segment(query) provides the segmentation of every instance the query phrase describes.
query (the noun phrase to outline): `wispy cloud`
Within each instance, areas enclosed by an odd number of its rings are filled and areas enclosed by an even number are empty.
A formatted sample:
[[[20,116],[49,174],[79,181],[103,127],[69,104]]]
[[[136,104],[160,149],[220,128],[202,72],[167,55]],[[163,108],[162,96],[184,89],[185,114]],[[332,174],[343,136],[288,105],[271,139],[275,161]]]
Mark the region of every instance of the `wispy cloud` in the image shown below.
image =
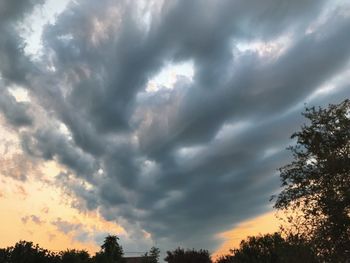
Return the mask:
[[[30,221],[34,223],[34,224],[41,225],[46,222],[44,221],[38,216],[34,215],[29,215],[31,216],[26,216],[21,218],[21,221],[25,224],[29,222]]]

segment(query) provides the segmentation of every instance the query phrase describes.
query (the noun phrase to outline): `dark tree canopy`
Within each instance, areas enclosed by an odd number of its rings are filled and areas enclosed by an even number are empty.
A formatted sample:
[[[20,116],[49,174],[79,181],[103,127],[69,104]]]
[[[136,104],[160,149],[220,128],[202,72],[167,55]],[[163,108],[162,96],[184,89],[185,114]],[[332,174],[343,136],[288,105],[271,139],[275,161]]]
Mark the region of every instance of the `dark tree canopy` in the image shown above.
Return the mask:
[[[279,232],[273,234],[268,234],[261,236],[254,236],[250,237],[246,240],[241,241],[239,248],[231,250],[232,255],[227,255],[218,259],[216,263],[282,263],[305,262],[311,263],[313,262],[317,262],[314,254],[305,240],[298,236],[290,236],[284,239]]]
[[[42,248],[38,245],[34,245],[32,242],[24,241],[19,241],[13,246],[1,249],[0,250],[0,263],[118,263],[125,262],[122,247],[118,244],[118,240],[117,236],[107,236],[101,248],[101,251],[96,253],[95,257],[90,257],[89,253],[84,250],[67,249],[67,250],[55,253]]]
[[[88,252],[84,250],[80,250],[70,249],[72,250],[68,250],[60,252],[59,256],[61,260],[62,263],[87,263],[91,262],[90,260],[90,256]]]
[[[275,205],[276,209],[293,211],[296,215],[301,213],[302,217],[292,216],[288,220],[296,225],[297,230],[312,240],[314,246],[317,250],[318,255],[326,262],[344,262],[350,258],[350,101],[346,100],[337,105],[331,105],[327,108],[307,108],[303,115],[310,121],[303,127],[291,137],[297,139],[296,145],[288,148],[293,152],[294,161],[280,169],[283,191],[278,195]]]
[[[25,241],[19,241],[13,247],[9,247],[5,249],[1,249],[0,253],[0,257],[1,263],[42,263],[57,262],[58,258],[55,254],[45,249],[39,247],[39,245],[35,245],[31,242]]]
[[[216,263],[232,263],[234,262],[234,258],[233,255],[224,255],[220,257],[216,260]]]
[[[172,251],[167,251],[167,255],[165,259],[164,260],[169,263],[212,263],[209,252],[206,250],[193,250],[195,249],[189,250],[185,250],[181,248],[177,248],[176,250]]]
[[[160,253],[160,249],[156,247],[152,247],[149,252],[145,253],[143,263],[159,263]]]
[[[101,247],[101,250],[98,254],[97,252],[94,258],[94,260],[98,263],[122,263],[126,261],[123,257],[124,253],[122,247],[118,242],[119,238],[117,236],[113,235],[109,235],[105,238],[104,242]]]

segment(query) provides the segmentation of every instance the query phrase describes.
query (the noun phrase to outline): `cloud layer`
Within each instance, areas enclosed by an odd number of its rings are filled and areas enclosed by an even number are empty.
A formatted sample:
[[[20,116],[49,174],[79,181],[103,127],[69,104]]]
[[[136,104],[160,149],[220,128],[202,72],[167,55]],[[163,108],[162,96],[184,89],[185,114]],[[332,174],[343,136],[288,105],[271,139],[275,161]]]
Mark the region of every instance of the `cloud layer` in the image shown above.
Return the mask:
[[[144,245],[145,233],[149,233],[154,241],[161,246],[183,246],[214,249],[218,244],[215,235],[249,218],[270,210],[269,197],[278,190],[279,182],[276,169],[290,160],[290,156],[284,149],[290,142],[288,138],[304,121],[300,115],[305,102],[316,105],[338,102],[350,95],[349,80],[350,34],[346,34],[350,25],[350,6],[344,1],[329,2],[308,0],[284,2],[272,0],[260,1],[138,1],[72,1],[53,23],[45,26],[42,37],[42,55],[28,54],[25,50],[26,39],[20,35],[21,22],[36,8],[40,8],[42,1],[3,1],[0,5],[5,15],[0,15],[0,57],[1,89],[0,108],[7,123],[17,131],[24,151],[33,158],[56,161],[65,168],[56,178],[57,184],[76,196],[77,202],[73,205],[82,210],[97,210],[108,220],[116,221],[125,228],[131,240]],[[170,88],[158,83],[157,89],[147,89],[151,82],[165,67],[187,63],[193,66],[193,76],[174,74],[175,80]],[[29,101],[17,101],[11,90],[15,86],[24,89],[29,93]],[[57,222],[57,227],[62,227],[63,221]]]

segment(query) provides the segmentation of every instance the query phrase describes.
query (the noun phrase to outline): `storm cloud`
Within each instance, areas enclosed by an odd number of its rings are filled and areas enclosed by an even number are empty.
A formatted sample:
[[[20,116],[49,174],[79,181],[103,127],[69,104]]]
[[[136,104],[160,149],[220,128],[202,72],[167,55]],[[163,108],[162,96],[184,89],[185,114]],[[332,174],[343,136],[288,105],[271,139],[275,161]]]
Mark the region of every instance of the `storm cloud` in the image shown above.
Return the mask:
[[[0,15],[0,59],[1,88],[0,108],[8,124],[16,128],[23,150],[33,158],[40,160],[54,160],[67,169],[55,177],[58,184],[77,197],[75,205],[80,210],[98,210],[104,218],[121,224],[129,234],[130,241],[145,246],[145,233],[149,233],[152,240],[164,248],[182,246],[213,249],[220,243],[215,236],[250,218],[271,210],[270,196],[280,190],[277,169],[292,158],[285,149],[292,142],[288,138],[304,121],[300,114],[305,104],[318,106],[338,102],[350,95],[349,79],[350,73],[350,5],[344,1],[321,1],[317,0],[291,1],[262,0],[214,1],[134,1],[94,0],[72,1],[53,23],[45,25],[42,35],[42,52],[36,56],[25,51],[26,38],[22,37],[18,26],[34,8],[40,8],[41,1],[5,1],[0,2],[5,7],[6,15]],[[173,73],[173,82],[169,88],[164,83],[150,89],[151,81],[166,68],[185,64],[193,69],[193,75]],[[17,84],[28,92],[30,99],[26,102],[16,101],[9,89]],[[72,227],[61,220],[54,223],[63,231],[70,231]]]

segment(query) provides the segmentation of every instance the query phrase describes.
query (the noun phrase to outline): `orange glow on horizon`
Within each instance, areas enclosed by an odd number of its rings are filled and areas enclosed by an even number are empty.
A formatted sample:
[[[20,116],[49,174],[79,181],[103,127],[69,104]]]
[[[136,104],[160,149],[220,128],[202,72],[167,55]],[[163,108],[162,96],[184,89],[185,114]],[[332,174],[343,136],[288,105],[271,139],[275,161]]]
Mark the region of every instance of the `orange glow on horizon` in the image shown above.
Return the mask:
[[[222,245],[212,254],[213,259],[216,259],[223,255],[230,254],[230,249],[238,248],[240,244],[241,240],[243,240],[250,236],[261,234],[273,233],[278,230],[279,225],[279,221],[276,217],[274,212],[270,212],[265,214],[264,214],[252,219],[250,219],[238,225],[232,229],[228,231],[219,234],[218,237],[224,241]]]
[[[37,169],[45,176],[39,178],[33,175],[25,181],[21,181],[16,178],[2,176],[0,183],[0,210],[3,211],[1,218],[0,231],[0,247],[12,246],[20,240],[24,240],[31,241],[38,244],[42,247],[56,252],[67,249],[83,249],[92,254],[99,250],[99,245],[95,242],[94,237],[96,233],[106,233],[122,235],[126,235],[126,231],[114,222],[109,222],[105,220],[96,212],[81,212],[71,206],[71,197],[66,195],[61,189],[49,181],[59,172],[59,168],[53,163],[49,162]],[[66,232],[59,230],[55,222],[60,220],[74,227]],[[83,236],[86,234],[86,238],[79,240],[79,233]]]

